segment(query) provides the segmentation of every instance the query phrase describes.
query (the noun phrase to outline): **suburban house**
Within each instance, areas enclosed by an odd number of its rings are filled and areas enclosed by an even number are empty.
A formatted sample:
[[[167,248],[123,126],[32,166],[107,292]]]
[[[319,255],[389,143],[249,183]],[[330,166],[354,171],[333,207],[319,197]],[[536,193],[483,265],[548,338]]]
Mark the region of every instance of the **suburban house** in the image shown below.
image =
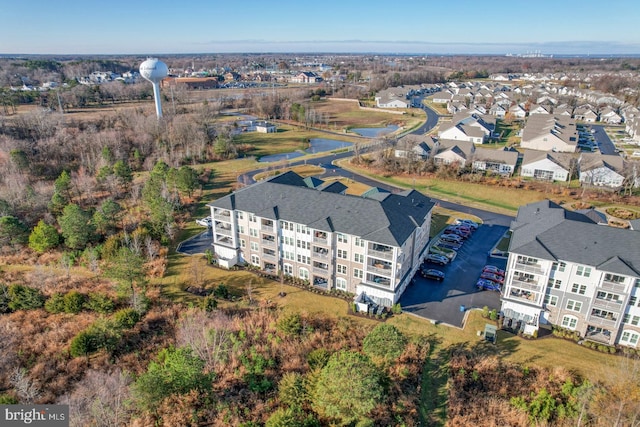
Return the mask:
[[[571,171],[576,169],[574,165],[576,160],[574,156],[566,153],[559,153],[531,150],[525,150],[520,171],[520,176],[525,177],[530,177],[538,180],[557,181],[566,182],[570,177]]]
[[[255,128],[257,132],[262,133],[273,133],[277,132],[276,125],[270,122],[264,121],[256,121],[255,124]]]
[[[406,89],[399,87],[394,87],[378,92],[375,98],[376,106],[379,108],[408,108],[411,106],[409,101],[407,99],[406,93],[407,93]]]
[[[322,81],[322,78],[315,73],[310,71],[304,71],[299,73],[292,77],[290,81],[293,83],[314,83]]]
[[[475,144],[468,141],[464,141],[441,139],[437,139],[437,147],[431,146],[434,153],[431,157],[437,165],[444,165],[457,164],[461,167],[465,167],[472,158],[476,150]]]
[[[304,179],[293,172],[288,172],[241,189],[208,204],[211,210],[214,254],[219,265],[229,268],[238,264],[250,264],[268,272],[301,278],[314,286],[327,290],[335,289],[349,292],[373,301],[387,308],[397,302],[421,264],[429,239],[433,203],[429,198],[412,189],[396,194],[383,191],[370,191],[360,197],[323,190],[322,179]]]
[[[625,130],[635,142],[640,142],[640,116],[634,117],[626,121]]]
[[[607,345],[619,345],[637,347],[640,337],[640,234],[636,231],[599,225],[583,214],[567,210],[548,200],[522,206],[511,226],[512,233],[506,271],[505,283],[501,296],[501,309],[504,325],[534,336],[541,325],[552,325],[575,331],[584,339]]]
[[[579,178],[580,182],[587,185],[608,187],[614,189],[622,187],[625,179],[625,170],[627,165],[622,157],[617,155],[604,155],[597,153],[582,153],[578,161]]]
[[[589,123],[595,123],[598,119],[598,115],[590,105],[581,105],[583,106],[576,107],[574,111],[574,116],[575,120],[583,121]]]
[[[530,115],[525,126],[522,131],[521,148],[544,151],[565,152],[573,153],[577,151],[577,146],[579,139],[577,128],[575,120],[565,116],[559,116],[543,114]]]
[[[452,121],[448,124],[441,127],[437,135],[443,139],[469,141],[478,144],[482,144],[490,139],[495,129],[495,117],[487,116],[482,116],[472,111],[467,112],[463,111],[453,116]]]
[[[453,96],[453,95],[449,90],[445,90],[437,93],[433,95],[432,99],[434,103],[440,103],[445,104],[451,101]]]
[[[622,123],[622,117],[618,114],[617,114],[615,110],[610,107],[606,107],[601,110],[600,115],[600,121],[610,124],[618,124]]]
[[[394,152],[394,156],[398,158],[403,158],[427,160],[429,158],[432,148],[437,152],[438,142],[433,137],[424,135],[412,134],[408,134],[398,139]]]
[[[510,176],[514,173],[519,154],[517,151],[503,150],[497,150],[479,147],[474,150],[472,169],[475,171],[482,171],[496,173],[502,175]]]
[[[535,105],[530,108],[529,115],[542,114],[551,114],[551,107],[546,105]]]
[[[521,105],[517,104],[515,104],[509,108],[509,114],[515,118],[518,119],[523,119],[526,117],[527,113],[525,109]]]

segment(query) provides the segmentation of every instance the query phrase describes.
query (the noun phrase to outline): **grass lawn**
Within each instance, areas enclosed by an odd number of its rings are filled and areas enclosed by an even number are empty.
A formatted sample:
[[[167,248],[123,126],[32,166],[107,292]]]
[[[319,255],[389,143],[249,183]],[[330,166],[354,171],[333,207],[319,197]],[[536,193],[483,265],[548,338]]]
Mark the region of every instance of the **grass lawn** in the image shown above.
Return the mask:
[[[304,177],[315,176],[324,173],[324,169],[318,166],[312,165],[300,165],[296,166],[282,169],[278,169],[261,173],[254,176],[254,179],[257,181],[280,174],[288,171],[292,171]]]

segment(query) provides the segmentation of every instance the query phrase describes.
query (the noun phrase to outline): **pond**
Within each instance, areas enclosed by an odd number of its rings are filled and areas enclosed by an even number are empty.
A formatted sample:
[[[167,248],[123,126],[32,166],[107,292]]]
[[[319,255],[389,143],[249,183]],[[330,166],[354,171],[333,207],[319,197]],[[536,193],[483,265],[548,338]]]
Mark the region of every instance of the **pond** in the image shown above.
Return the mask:
[[[329,139],[319,138],[312,138],[310,141],[310,147],[302,152],[293,152],[270,155],[261,157],[258,162],[275,162],[283,160],[290,160],[307,154],[312,154],[344,148],[347,148],[353,144],[349,142]]]
[[[355,128],[349,129],[350,131],[358,134],[365,137],[374,138],[386,134],[391,133],[399,129],[399,126],[395,125],[388,125],[387,127],[381,128],[374,127],[370,128]]]

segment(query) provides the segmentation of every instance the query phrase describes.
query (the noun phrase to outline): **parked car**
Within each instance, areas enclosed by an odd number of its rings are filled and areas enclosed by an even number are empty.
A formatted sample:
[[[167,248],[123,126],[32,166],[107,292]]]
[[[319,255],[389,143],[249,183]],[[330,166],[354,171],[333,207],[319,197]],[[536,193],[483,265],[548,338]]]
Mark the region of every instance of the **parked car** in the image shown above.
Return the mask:
[[[425,257],[424,261],[427,263],[431,263],[435,264],[444,265],[448,264],[449,260],[446,256],[437,254],[429,254]]]
[[[485,290],[490,290],[500,292],[501,290],[501,286],[497,283],[487,280],[481,278],[476,282],[476,286],[478,289]]]
[[[205,217],[203,218],[197,219],[196,222],[199,225],[205,227],[211,227],[212,225],[212,221],[211,217]]]
[[[488,272],[483,272],[480,276],[481,279],[489,280],[495,282],[499,284],[503,284],[504,282],[504,277],[499,275]]]
[[[463,239],[462,237],[456,234],[452,233],[450,234],[443,234],[440,236],[440,240],[443,241],[457,243],[462,243]]]
[[[456,258],[457,252],[451,249],[438,246],[439,245],[432,245],[429,249],[429,253],[436,254],[444,256],[448,258],[452,261]]]
[[[439,270],[435,269],[431,269],[421,268],[421,275],[425,278],[441,281],[445,279],[445,273]]]
[[[445,229],[444,234],[455,234],[463,238],[467,238],[471,235],[471,231],[470,228],[461,226],[450,226]]]
[[[499,269],[498,267],[491,265],[487,265],[483,267],[483,272],[493,273],[494,274],[504,277],[505,275],[505,270]]]
[[[454,224],[459,225],[464,225],[469,227],[475,230],[476,229],[479,227],[479,224],[471,220],[467,219],[461,219],[459,218],[455,220]]]
[[[439,240],[436,243],[438,247],[451,249],[457,251],[462,247],[462,243],[457,243]]]

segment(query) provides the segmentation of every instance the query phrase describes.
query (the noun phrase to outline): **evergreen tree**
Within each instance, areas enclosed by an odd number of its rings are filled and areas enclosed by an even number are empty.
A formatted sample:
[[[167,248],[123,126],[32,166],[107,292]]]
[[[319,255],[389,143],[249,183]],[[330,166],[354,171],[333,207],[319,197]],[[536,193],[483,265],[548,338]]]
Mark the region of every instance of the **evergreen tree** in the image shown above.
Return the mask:
[[[42,220],[40,220],[29,236],[29,247],[35,251],[41,253],[45,252],[59,245],[60,241],[60,236],[56,228],[46,223]]]

